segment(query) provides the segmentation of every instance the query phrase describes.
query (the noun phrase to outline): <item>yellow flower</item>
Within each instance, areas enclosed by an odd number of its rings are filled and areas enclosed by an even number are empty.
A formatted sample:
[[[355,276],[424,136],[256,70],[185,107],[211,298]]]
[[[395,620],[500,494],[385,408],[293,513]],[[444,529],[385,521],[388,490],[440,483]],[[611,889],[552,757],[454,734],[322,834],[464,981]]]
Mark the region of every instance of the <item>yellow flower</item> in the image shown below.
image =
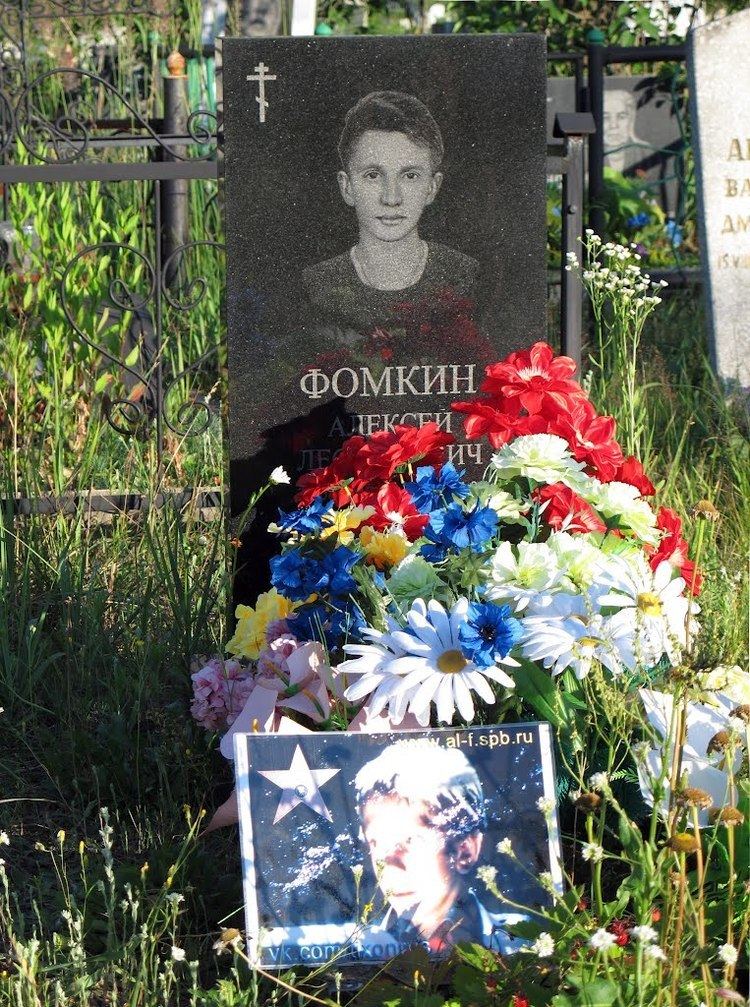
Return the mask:
[[[237,624],[234,635],[226,646],[227,652],[233,656],[254,660],[258,658],[260,651],[265,643],[265,634],[270,623],[288,616],[299,604],[280,596],[274,588],[258,597],[255,609],[244,605],[238,605],[236,611]]]
[[[340,510],[335,510],[324,517],[324,525],[319,537],[323,539],[336,534],[341,544],[350,544],[354,537],[353,531],[359,528],[361,524],[375,513],[375,507],[368,506],[363,508],[357,507],[347,508]]]
[[[380,571],[389,566],[393,566],[400,562],[407,554],[409,549],[409,543],[404,535],[396,531],[381,533],[366,525],[362,530],[359,537],[359,541],[369,562],[373,563]]]

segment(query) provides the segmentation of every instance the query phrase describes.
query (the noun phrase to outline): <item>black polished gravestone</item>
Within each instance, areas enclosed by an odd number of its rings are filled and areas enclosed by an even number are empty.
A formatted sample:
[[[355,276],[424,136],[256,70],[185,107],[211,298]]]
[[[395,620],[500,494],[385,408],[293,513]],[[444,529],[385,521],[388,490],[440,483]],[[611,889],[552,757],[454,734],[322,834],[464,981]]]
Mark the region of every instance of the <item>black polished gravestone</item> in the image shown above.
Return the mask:
[[[545,47],[540,35],[457,37],[227,39],[223,41],[224,162],[223,167],[227,257],[231,512],[237,517],[274,467],[283,464],[292,476],[328,463],[346,436],[432,421],[457,437],[450,454],[454,463],[477,475],[490,459],[487,445],[463,443],[461,419],[449,405],[478,391],[486,365],[545,336]],[[267,583],[267,559],[276,546],[264,530],[279,504],[292,505],[277,493],[271,507],[258,514],[245,536],[234,590],[238,600],[251,600]]]

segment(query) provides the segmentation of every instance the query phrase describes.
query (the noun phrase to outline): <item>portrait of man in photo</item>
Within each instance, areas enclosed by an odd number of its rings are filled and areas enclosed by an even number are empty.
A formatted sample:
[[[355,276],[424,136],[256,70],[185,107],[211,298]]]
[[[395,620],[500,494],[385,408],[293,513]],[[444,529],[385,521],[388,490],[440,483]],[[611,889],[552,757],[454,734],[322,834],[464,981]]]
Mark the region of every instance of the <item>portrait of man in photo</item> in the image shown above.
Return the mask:
[[[477,260],[440,242],[424,240],[419,233],[420,218],[438,196],[443,180],[444,143],[440,128],[426,105],[415,96],[397,91],[375,91],[364,96],[347,112],[337,148],[340,164],[337,179],[342,200],[355,211],[358,238],[347,251],[305,269],[302,274],[307,297],[319,320],[355,330],[389,325],[393,322],[394,306],[405,300],[433,302],[438,294],[474,301],[474,287],[479,266]]]
[[[461,750],[436,746],[429,739],[407,740],[390,745],[360,769],[355,779],[356,805],[364,841],[374,874],[387,907],[368,939],[388,933],[401,947],[424,942],[432,953],[446,952],[452,945],[463,942],[477,943],[503,954],[515,953],[524,943],[512,937],[506,928],[529,917],[515,911],[491,911],[477,895],[476,874],[486,830],[485,799],[478,773]]]

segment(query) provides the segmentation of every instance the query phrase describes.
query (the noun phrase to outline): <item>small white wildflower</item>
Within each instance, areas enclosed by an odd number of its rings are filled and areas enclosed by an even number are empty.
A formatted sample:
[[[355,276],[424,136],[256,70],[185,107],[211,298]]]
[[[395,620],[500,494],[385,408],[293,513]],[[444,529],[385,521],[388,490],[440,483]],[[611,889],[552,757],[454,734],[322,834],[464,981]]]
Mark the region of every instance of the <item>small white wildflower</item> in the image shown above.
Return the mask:
[[[536,804],[539,811],[546,817],[548,817],[552,815],[555,809],[555,801],[550,798],[542,796],[537,799]]]
[[[555,944],[551,935],[546,932],[542,932],[531,946],[530,951],[541,958],[551,957],[555,949]]]
[[[487,865],[483,865],[476,869],[477,877],[488,887],[494,884],[498,870],[493,866]]]
[[[548,892],[554,890],[554,884],[551,872],[545,871],[540,873],[538,880],[541,886]]]
[[[636,940],[641,943],[649,943],[655,941],[658,935],[656,930],[652,927],[648,925],[639,925],[631,928],[630,932]]]
[[[181,962],[185,960],[186,954],[185,950],[177,946],[172,946],[171,951],[171,957],[173,961],[177,962]]]
[[[594,932],[589,940],[589,944],[592,949],[599,951],[607,951],[615,945],[617,940],[616,936],[603,928],[599,928]]]
[[[738,959],[738,951],[733,945],[724,943],[720,946],[717,953],[720,960],[729,966],[734,966]]]
[[[609,782],[607,773],[603,772],[597,772],[590,777],[589,781],[589,785],[593,790],[604,791],[608,788]]]
[[[184,901],[184,897],[182,894],[175,892],[171,892],[167,894],[166,899],[169,902],[174,905],[178,905]]]
[[[584,860],[598,863],[602,860],[604,853],[604,848],[594,842],[587,842],[583,844],[582,851],[582,856]]]
[[[644,954],[646,958],[658,961],[665,961],[667,957],[663,949],[658,944],[649,944],[644,950]]]
[[[496,848],[498,852],[510,856],[514,856],[512,845],[512,841],[507,836],[498,843]]]
[[[290,484],[291,480],[289,475],[286,471],[283,466],[277,466],[270,474],[269,480],[272,485],[286,484]]]
[[[3,831],[0,834],[0,845],[10,845],[10,839],[7,832]]]

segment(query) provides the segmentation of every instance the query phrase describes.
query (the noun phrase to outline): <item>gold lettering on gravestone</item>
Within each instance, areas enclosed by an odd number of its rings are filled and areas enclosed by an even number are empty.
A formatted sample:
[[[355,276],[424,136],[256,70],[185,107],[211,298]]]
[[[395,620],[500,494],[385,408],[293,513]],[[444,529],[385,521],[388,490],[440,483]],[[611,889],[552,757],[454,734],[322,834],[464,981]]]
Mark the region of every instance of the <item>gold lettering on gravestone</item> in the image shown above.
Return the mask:
[[[734,218],[730,215],[725,215],[724,223],[720,234],[736,234],[750,232],[750,215],[743,217],[737,214]]]
[[[738,197],[750,197],[750,178],[741,179],[730,177],[725,177],[725,195],[727,198]]]
[[[750,138],[745,138],[745,150],[743,155],[742,141],[738,138],[732,138],[730,141],[728,160],[750,160]]]

